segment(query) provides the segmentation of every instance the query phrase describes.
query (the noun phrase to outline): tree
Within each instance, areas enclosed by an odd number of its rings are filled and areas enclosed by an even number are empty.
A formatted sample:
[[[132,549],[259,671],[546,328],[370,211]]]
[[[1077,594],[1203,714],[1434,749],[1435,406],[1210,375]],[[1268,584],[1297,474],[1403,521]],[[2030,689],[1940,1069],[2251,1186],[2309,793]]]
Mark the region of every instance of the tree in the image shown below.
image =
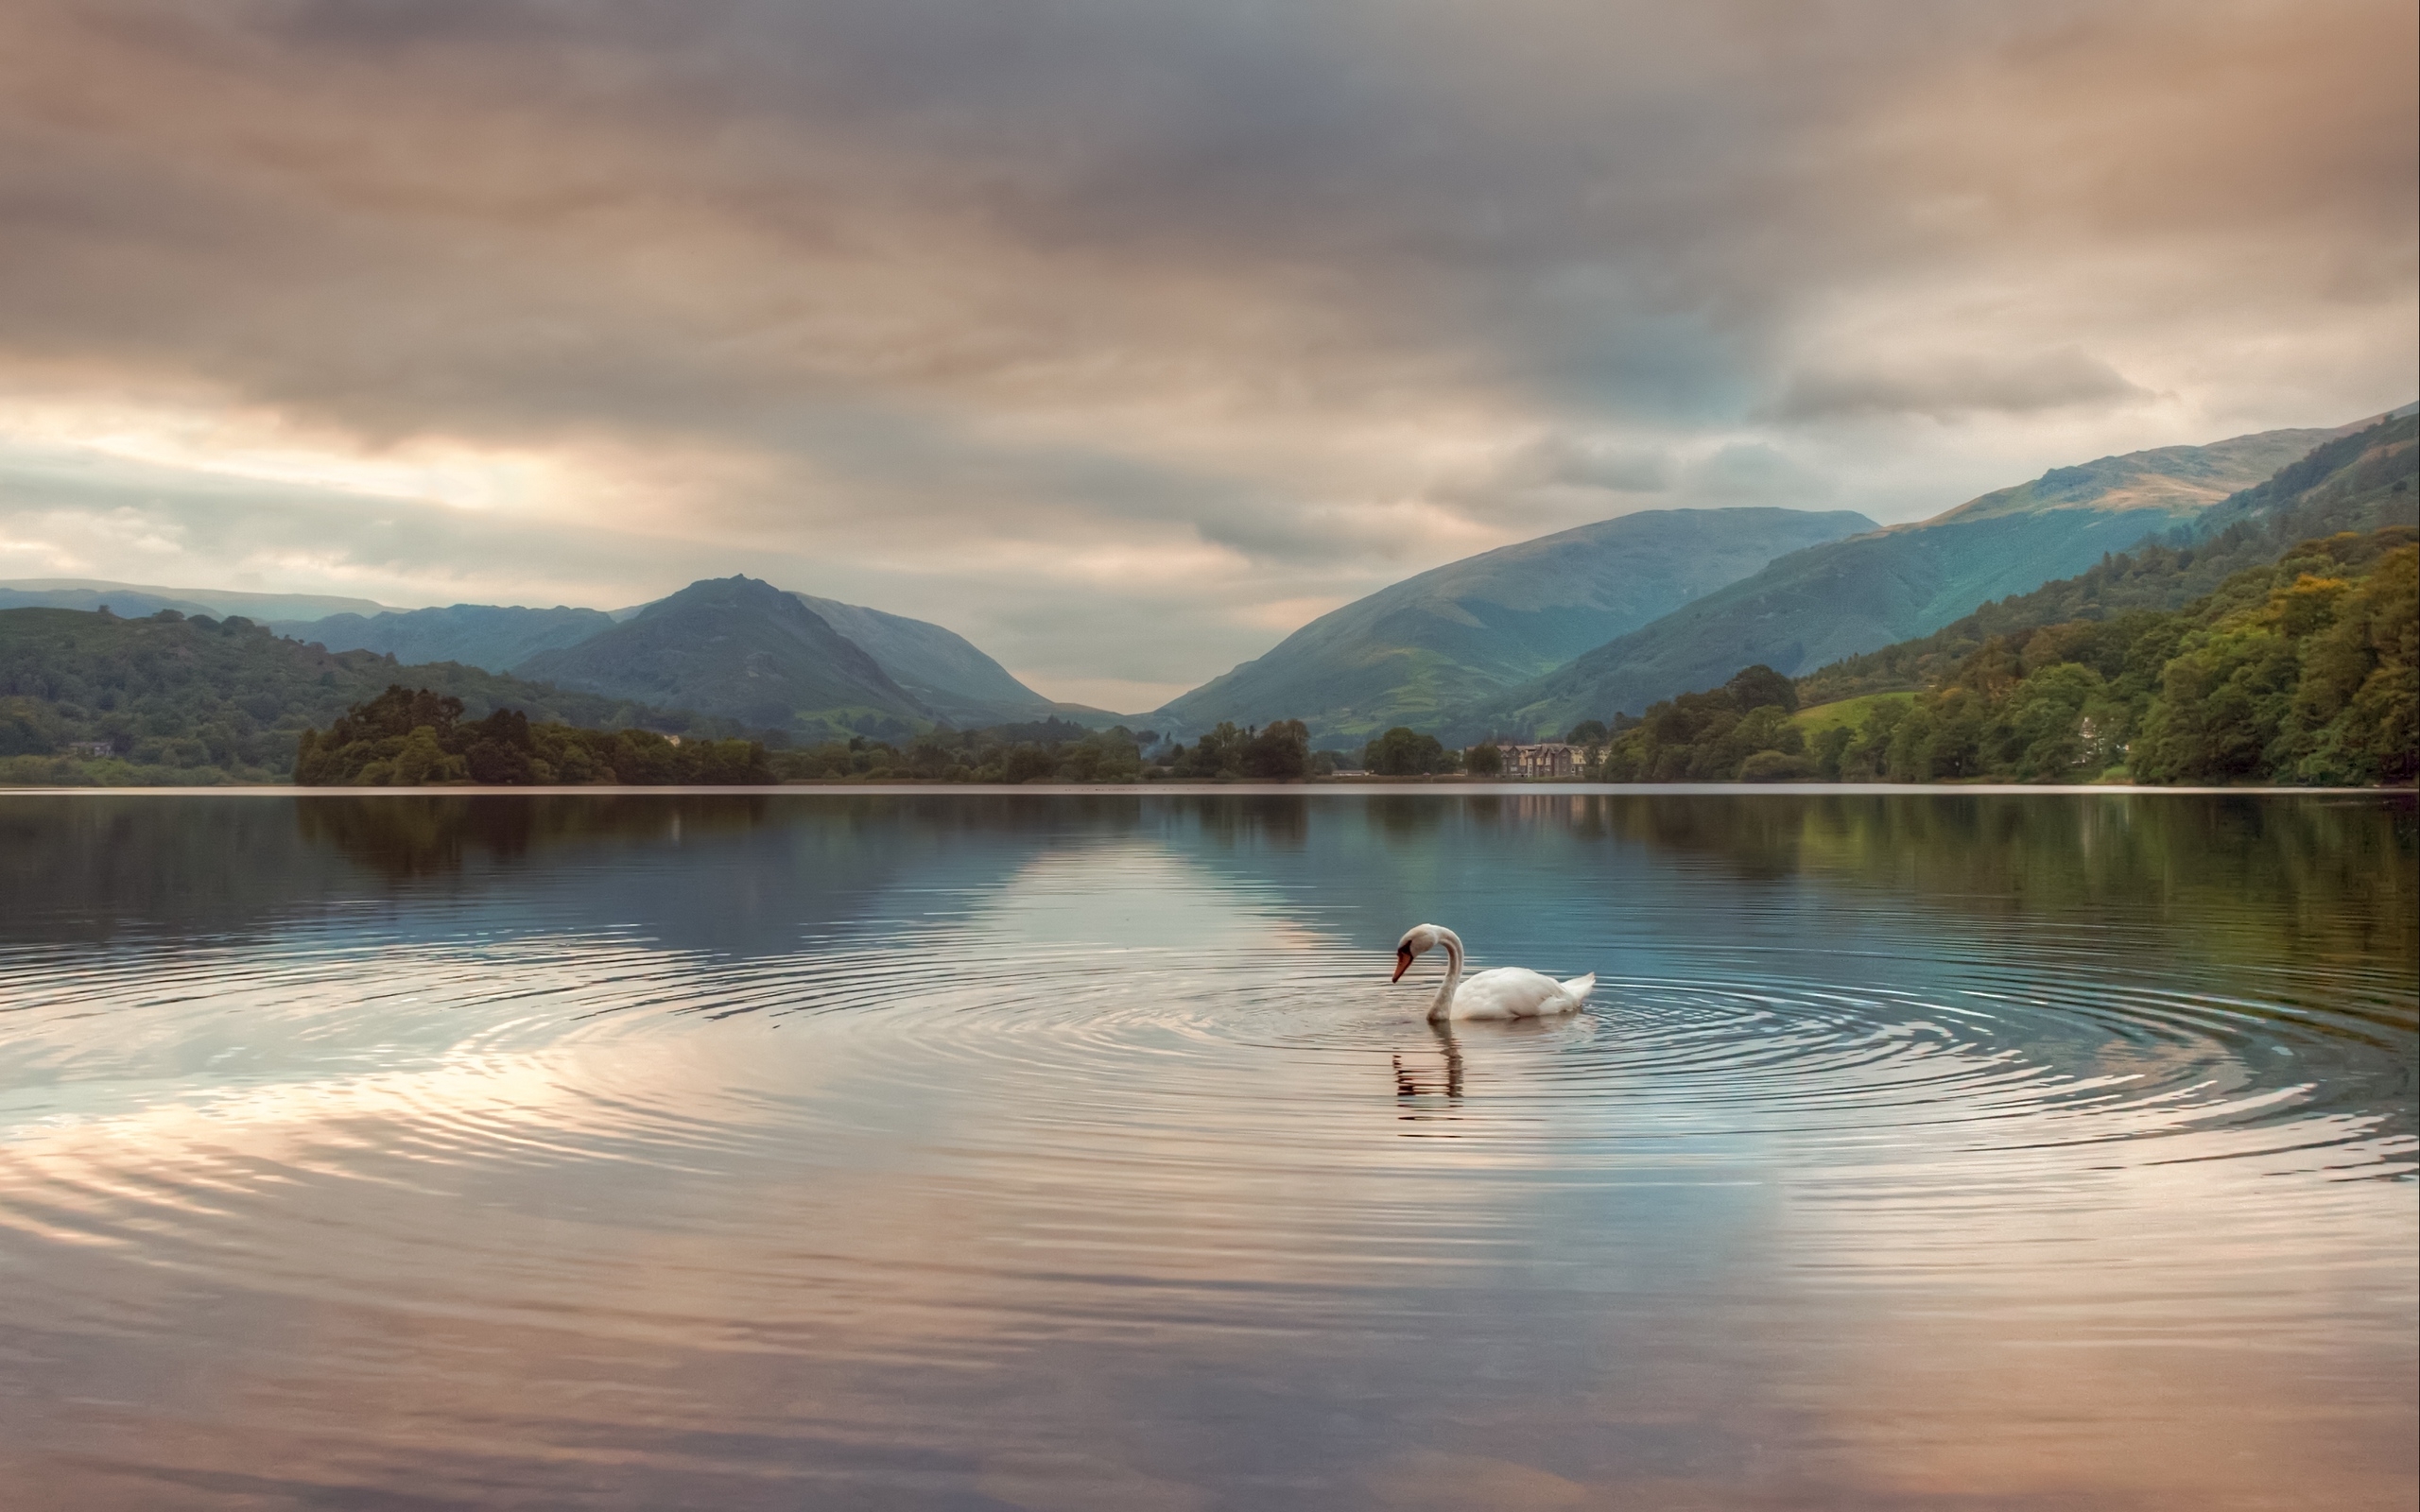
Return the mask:
[[[395,684],[375,697],[348,709],[325,732],[305,729],[297,739],[296,782],[305,785],[429,785],[467,782],[499,785],[611,782],[632,785],[764,783],[773,780],[762,744],[748,741],[694,739],[679,745],[655,731],[632,729],[612,732],[551,723],[533,725],[521,710],[500,708],[480,721],[461,721],[461,700]]]
[[[1452,769],[1452,759],[1433,735],[1423,734],[1405,727],[1393,727],[1366,745],[1364,751],[1364,765],[1374,774],[1392,776],[1429,775]]]
[[[1503,769],[1503,754],[1501,748],[1491,740],[1469,747],[1464,754],[1464,769],[1475,776],[1499,776]]]
[[[1741,670],[1726,683],[1724,690],[1737,709],[1743,713],[1764,707],[1778,707],[1786,713],[1794,713],[1799,706],[1795,683],[1768,665],[1758,663]]]
[[[1253,779],[1277,781],[1299,780],[1310,774],[1311,758],[1306,727],[1300,720],[1280,720],[1247,734],[1239,759],[1242,774]]]

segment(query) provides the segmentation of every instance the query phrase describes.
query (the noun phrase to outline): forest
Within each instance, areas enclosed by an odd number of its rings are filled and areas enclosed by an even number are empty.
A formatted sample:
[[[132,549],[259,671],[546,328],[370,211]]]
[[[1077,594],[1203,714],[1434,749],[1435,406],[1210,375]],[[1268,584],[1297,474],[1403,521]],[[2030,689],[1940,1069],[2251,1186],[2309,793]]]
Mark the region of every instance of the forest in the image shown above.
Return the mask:
[[[369,651],[328,652],[321,646],[284,638],[239,615],[220,620],[166,610],[140,618],[72,610],[29,608],[0,610],[0,783],[184,785],[283,781],[291,771],[300,732],[377,695],[400,671],[392,658]],[[676,731],[731,733],[713,722],[451,663],[410,668],[411,679],[479,713],[512,706],[537,719],[601,726],[645,723]]]
[[[461,698],[392,684],[374,698],[346,710],[325,731],[306,728],[298,738],[293,780],[300,785],[358,786],[497,785],[720,785],[770,783],[774,779],[762,743],[734,739],[682,739],[637,728],[612,731],[551,723],[534,724],[518,709],[499,709],[479,721],[464,720]]]
[[[1637,720],[1621,719],[1594,773],[1610,782],[1844,781],[2339,784],[2411,783],[2420,749],[2420,531],[2394,526],[2301,541],[2272,563],[2236,572],[2204,595],[2176,610],[2095,604],[2103,613],[1980,635],[1965,649],[1952,631],[1826,668],[1794,684],[1766,667],[1749,667],[1722,688],[1663,700]],[[2100,586],[2122,585],[2138,565],[2122,558],[2108,564]],[[1877,696],[1912,672],[1931,675],[1902,696]],[[2172,558],[2152,561],[2152,576],[2186,572]],[[2081,593],[2080,579],[2048,586],[2042,593]],[[1822,706],[1801,711],[1810,693],[1829,696]]]

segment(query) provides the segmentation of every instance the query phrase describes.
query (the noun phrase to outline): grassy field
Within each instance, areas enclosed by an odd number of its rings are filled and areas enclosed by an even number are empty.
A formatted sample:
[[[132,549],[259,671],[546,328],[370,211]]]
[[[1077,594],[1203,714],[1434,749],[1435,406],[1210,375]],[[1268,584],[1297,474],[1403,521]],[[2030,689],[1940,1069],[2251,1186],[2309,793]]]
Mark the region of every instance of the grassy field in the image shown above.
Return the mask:
[[[1913,699],[1912,692],[1893,692],[1862,696],[1801,709],[1792,716],[1792,722],[1809,738],[1837,726],[1844,725],[1856,730],[1862,728],[1871,710],[1881,703],[1906,704]]]

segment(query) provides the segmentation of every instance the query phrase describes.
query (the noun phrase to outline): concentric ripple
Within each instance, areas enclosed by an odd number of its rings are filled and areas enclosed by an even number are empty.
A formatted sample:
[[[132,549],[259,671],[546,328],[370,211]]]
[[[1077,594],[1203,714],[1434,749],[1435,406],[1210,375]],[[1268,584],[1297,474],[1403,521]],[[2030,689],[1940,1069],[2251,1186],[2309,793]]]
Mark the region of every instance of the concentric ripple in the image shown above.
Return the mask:
[[[1330,806],[1255,832],[1218,800],[982,813],[856,803],[615,815],[602,840],[396,884],[327,882],[197,929],[162,909],[85,930],[74,898],[27,909],[0,952],[0,1469],[83,1505],[420,1497],[468,1504],[1288,1505],[1596,1504],[1682,1485],[1713,1503],[1851,1505],[1984,1483],[2008,1505],[2074,1497],[2018,1470],[2033,1423],[2065,1423],[2064,1460],[2127,1504],[2219,1505],[2323,1481],[2344,1506],[2400,1495],[2413,1364],[2414,971],[2392,911],[2411,888],[2408,814],[2371,815],[2399,871],[2325,900],[2341,933],[2260,935],[2260,883],[2240,845],[2213,902],[2135,891],[2072,908],[1945,903],[1818,867],[1737,875],[1574,810],[1422,815]],[[1489,958],[1599,974],[1587,1012],[1541,1024],[1428,1024],[1439,962],[1388,984],[1392,936],[1421,917],[1455,921]],[[339,824],[248,842],[262,867],[306,877]],[[2211,1431],[2271,1446],[2254,1465],[2206,1470]],[[2091,1361],[2045,1370],[2047,1341]]]

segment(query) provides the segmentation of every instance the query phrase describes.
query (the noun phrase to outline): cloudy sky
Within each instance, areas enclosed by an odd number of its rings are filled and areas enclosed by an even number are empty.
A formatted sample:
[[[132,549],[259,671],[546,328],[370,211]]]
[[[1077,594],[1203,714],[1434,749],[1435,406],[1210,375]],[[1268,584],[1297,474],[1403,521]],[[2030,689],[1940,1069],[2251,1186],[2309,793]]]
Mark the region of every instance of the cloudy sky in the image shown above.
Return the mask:
[[[1260,651],[1306,618],[1417,569],[1549,530],[1645,507],[1768,502],[1915,519],[2049,467],[2119,451],[2356,419],[2420,392],[2420,121],[2411,1],[1629,4],[1622,0],[12,0],[0,10],[0,574],[359,594],[388,603],[627,604],[733,571],[949,624],[1050,695],[1140,710]]]

